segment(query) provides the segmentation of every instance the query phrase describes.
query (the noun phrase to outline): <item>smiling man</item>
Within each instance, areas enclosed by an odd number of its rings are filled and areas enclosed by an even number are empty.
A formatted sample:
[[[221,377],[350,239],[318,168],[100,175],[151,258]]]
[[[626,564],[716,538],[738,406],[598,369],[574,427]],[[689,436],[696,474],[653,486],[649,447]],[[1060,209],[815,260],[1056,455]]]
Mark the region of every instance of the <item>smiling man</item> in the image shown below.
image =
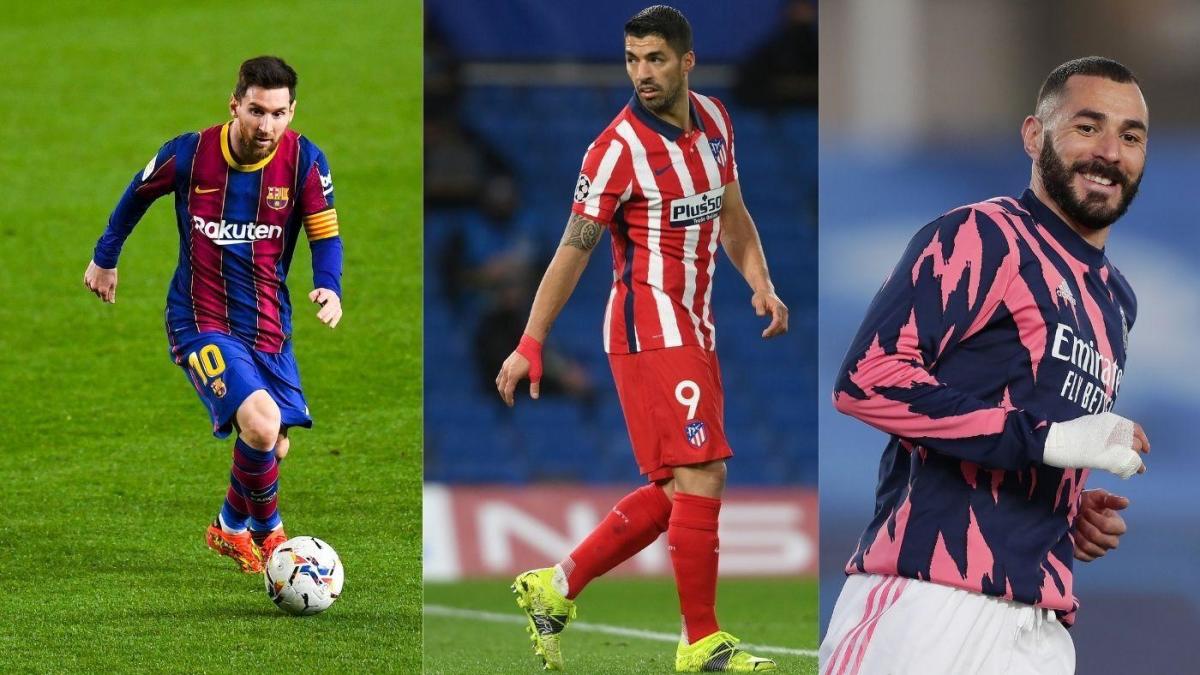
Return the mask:
[[[1110,226],[1123,215],[1136,193],[1147,157],[1148,109],[1134,75],[1111,59],[1089,57],[1062,64],[1049,75],[1021,129],[1024,149],[1033,162],[1030,188],[1019,197],[1001,197],[951,210],[919,231],[874,300],[840,370],[834,396],[836,408],[891,435],[880,463],[875,512],[846,568],[848,576],[819,652],[823,673],[1073,673],[1075,650],[1066,628],[1074,621],[1073,560],[1091,561],[1115,547],[1126,525],[1118,513],[1129,501],[1101,490],[1083,490],[1091,468],[1128,478],[1145,470],[1139,453],[1149,452],[1149,441],[1140,426],[1111,412],[1123,377],[1129,331],[1137,314],[1136,296],[1104,251]]]
[[[564,667],[558,638],[575,613],[574,600],[585,586],[667,533],[684,628],[674,664],[679,672],[775,670],[774,661],[749,655],[718,625],[715,604],[718,555],[718,517],[730,450],[723,427],[723,395],[710,301],[718,242],[751,288],[751,305],[758,315],[772,317],[761,337],[769,338],[787,331],[787,308],[775,294],[756,228],[743,202],[737,178],[732,120],[719,100],[689,91],[688,76],[695,63],[690,24],[676,9],[660,5],[639,12],[625,24],[625,64],[635,92],[631,100],[587,150],[574,194],[574,204],[561,243],[539,286],[522,339],[495,379],[501,397],[512,406],[517,383],[528,376],[532,398],[538,398],[542,345],[605,230],[611,232],[614,278],[603,323],[603,337],[637,463],[648,484],[622,498],[594,531],[557,565],[520,574],[513,586],[533,634],[535,650],[548,670]]]
[[[296,72],[281,59],[265,55],[243,62],[229,106],[231,121],[169,140],[133,179],[117,205],[85,271],[84,285],[106,303],[116,301],[117,261],[125,241],[154,199],[173,193],[181,248],[167,298],[166,325],[172,358],[181,367],[208,410],[214,436],[224,438],[237,429],[229,487],[220,512],[206,532],[206,544],[216,552],[234,559],[245,573],[259,572],[273,549],[287,539],[277,507],[279,464],[289,448],[288,428],[312,426],[291,345],[291,304],[285,280],[302,229],[311,246],[314,288],[308,299],[320,306],[316,318],[332,328],[341,320],[342,250],[330,171],[324,155],[312,142],[288,128],[295,110]]]

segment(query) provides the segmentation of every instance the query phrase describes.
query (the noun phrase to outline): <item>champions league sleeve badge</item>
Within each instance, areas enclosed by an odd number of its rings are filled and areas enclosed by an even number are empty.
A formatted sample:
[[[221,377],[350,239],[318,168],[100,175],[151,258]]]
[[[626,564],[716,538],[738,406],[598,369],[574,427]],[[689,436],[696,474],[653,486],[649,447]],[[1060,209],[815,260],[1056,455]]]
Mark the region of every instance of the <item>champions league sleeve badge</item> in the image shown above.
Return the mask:
[[[700,448],[705,444],[708,439],[706,425],[701,421],[691,421],[686,424],[685,429],[685,435],[689,444],[696,448]]]
[[[578,179],[574,195],[574,202],[583,203],[587,199],[590,189],[590,180],[586,175],[581,173]]]

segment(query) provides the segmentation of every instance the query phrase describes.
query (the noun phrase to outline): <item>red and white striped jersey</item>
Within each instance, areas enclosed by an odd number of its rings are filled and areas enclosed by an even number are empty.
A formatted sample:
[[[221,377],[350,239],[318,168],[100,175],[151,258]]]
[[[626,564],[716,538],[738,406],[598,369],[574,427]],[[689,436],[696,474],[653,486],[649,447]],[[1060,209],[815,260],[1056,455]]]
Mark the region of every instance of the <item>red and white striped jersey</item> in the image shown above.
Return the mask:
[[[711,287],[720,230],[720,214],[726,184],[737,179],[732,121],[719,100],[690,92],[692,129],[686,133],[644,109],[636,95],[588,148],[575,191],[572,212],[608,226],[612,240],[614,279],[605,313],[603,336],[606,353],[619,354],[690,345],[715,350],[715,332],[711,308]]]

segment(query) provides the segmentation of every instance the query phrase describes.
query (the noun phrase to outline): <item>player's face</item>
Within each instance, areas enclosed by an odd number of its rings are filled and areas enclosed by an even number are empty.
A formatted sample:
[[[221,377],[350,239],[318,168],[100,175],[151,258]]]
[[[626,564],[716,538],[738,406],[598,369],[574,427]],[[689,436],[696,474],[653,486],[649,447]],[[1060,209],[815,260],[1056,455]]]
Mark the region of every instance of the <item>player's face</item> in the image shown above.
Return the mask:
[[[1095,76],[1075,76],[1069,79],[1055,111],[1044,128],[1040,152],[1037,159],[1037,172],[1047,193],[1070,219],[1083,226],[1095,230],[1106,228],[1123,215],[1136,194],[1143,174],[1146,156],[1148,112],[1139,88],[1131,83],[1119,83]]]
[[[232,113],[236,121],[234,128],[236,132],[238,149],[240,153],[255,161],[263,159],[275,149],[291,121],[294,113],[295,102],[290,100],[290,93],[287,88],[265,89],[255,86],[250,86],[241,99],[232,99],[230,105]]]
[[[694,65],[694,53],[690,51],[680,57],[663,38],[652,34],[643,37],[625,36],[625,57],[627,70],[639,99],[648,110],[657,113],[671,109],[686,89],[687,75]]]

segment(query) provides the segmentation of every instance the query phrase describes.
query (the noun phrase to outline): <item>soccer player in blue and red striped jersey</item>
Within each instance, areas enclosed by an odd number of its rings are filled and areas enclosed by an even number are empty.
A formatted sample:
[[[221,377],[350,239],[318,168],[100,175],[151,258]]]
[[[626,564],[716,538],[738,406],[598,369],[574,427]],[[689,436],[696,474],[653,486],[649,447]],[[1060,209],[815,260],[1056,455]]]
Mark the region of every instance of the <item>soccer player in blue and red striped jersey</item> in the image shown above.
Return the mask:
[[[1090,57],[1067,62],[1050,73],[1022,130],[1024,148],[1033,161],[1030,188],[1018,197],[1000,197],[951,210],[919,231],[874,300],[841,368],[834,395],[835,407],[891,435],[880,464],[875,513],[845,569],[848,575],[819,652],[824,673],[1074,673],[1075,651],[1067,630],[1079,605],[1073,593],[1073,559],[1090,562],[1115,546],[1126,525],[1118,513],[1129,501],[1101,490],[1083,490],[1090,470],[1099,469],[1127,478],[1145,470],[1139,453],[1149,452],[1149,441],[1140,426],[1111,412],[1124,374],[1129,331],[1138,313],[1133,289],[1105,254],[1110,225],[1122,216],[1137,191],[1147,156],[1148,110],[1136,79],[1127,68],[1109,59]]]
[[[316,317],[333,329],[341,319],[342,249],[330,170],[325,156],[313,142],[288,128],[295,112],[296,72],[280,58],[265,56],[244,61],[230,103],[231,121],[170,139],[133,179],[111,215],[85,273],[84,284],[105,302],[116,302],[117,261],[124,242],[154,200],[172,193],[180,242],[179,262],[168,292],[165,322],[172,356],[193,385],[210,414],[214,436],[222,439],[237,430],[229,485],[221,510],[205,535],[209,548],[235,559],[244,572],[258,572],[273,549],[286,539],[277,505],[279,464],[289,449],[289,427],[312,427],[291,345],[291,302],[285,282],[295,247],[303,232],[311,247],[314,289],[308,298],[320,307]]]

